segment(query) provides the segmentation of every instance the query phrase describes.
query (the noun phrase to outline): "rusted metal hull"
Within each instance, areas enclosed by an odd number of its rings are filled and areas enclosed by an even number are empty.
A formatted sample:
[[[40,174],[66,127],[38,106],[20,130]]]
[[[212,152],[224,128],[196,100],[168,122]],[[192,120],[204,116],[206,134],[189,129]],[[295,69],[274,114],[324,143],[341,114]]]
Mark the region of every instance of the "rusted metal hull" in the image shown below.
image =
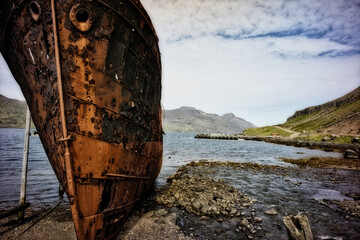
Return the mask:
[[[138,0],[104,0],[82,1],[62,0],[55,3],[56,13],[52,12],[50,0],[33,1],[21,0],[6,1],[0,0],[0,41],[1,51],[21,89],[32,113],[32,117],[50,162],[59,180],[69,197],[78,239],[110,239],[115,237],[120,229],[124,219],[129,213],[136,202],[155,180],[161,168],[162,159],[161,96],[161,66],[158,39],[148,16]],[[58,37],[62,82],[65,124],[61,117],[61,103],[59,95],[55,41],[54,34]],[[53,30],[54,23],[58,33]]]

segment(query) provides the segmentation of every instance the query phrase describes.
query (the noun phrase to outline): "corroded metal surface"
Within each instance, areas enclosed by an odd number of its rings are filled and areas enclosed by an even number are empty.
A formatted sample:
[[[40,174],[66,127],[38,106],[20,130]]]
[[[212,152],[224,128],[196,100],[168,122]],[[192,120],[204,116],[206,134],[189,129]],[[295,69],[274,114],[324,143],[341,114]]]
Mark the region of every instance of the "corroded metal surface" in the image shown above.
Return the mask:
[[[68,142],[75,185],[75,193],[74,200],[78,206],[77,212],[80,223],[76,230],[78,239],[109,239],[115,237],[124,219],[129,213],[135,203],[154,181],[160,171],[162,160],[162,139],[160,99],[161,95],[161,63],[157,37],[149,18],[138,0],[113,0],[73,1],[58,0],[56,4],[61,70],[67,131],[71,138]],[[63,136],[56,74],[53,24],[49,0],[30,1],[26,0],[0,1],[0,47],[3,55],[22,90],[31,111],[33,119],[51,164],[59,180],[69,195],[65,166]]]

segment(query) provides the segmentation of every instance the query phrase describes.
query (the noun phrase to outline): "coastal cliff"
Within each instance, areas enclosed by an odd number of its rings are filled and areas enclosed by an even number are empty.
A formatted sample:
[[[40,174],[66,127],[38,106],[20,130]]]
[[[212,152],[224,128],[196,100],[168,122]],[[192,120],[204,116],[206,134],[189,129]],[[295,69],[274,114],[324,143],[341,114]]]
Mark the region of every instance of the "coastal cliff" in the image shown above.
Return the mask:
[[[302,110],[296,111],[294,115],[290,116],[285,123],[280,125],[282,127],[288,128],[294,131],[303,132],[303,131],[310,132],[314,132],[326,134],[356,135],[360,135],[360,86],[349,93],[339,98],[320,105],[308,107]]]

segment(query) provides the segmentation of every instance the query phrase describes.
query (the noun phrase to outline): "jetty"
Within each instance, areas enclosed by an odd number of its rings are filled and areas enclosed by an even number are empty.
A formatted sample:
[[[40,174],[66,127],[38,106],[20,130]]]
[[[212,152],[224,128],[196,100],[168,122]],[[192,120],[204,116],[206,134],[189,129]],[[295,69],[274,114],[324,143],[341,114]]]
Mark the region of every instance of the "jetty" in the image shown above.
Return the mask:
[[[259,141],[290,146],[310,148],[311,149],[318,149],[326,151],[336,151],[345,153],[350,150],[356,152],[358,152],[360,148],[360,143],[346,144],[342,144],[327,142],[323,142],[306,140],[302,140],[295,138],[287,138],[275,135],[269,136],[249,136],[241,134],[197,134],[194,138],[201,139],[207,139],[230,140],[238,140]]]

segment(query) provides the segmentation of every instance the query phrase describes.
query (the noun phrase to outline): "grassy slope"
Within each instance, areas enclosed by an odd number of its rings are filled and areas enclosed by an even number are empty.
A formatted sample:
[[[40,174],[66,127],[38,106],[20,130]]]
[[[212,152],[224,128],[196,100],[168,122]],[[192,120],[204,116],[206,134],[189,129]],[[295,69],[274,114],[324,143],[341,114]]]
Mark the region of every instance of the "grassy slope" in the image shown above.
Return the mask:
[[[299,136],[298,139],[314,141],[322,141],[324,137],[328,137],[331,135],[325,134],[321,134],[324,130],[354,114],[360,112],[360,87],[350,93],[338,99],[315,107],[309,107],[314,110],[306,111],[299,111],[300,113],[291,118],[285,123],[278,126],[285,128],[301,133],[305,132],[311,135]],[[272,133],[279,133],[280,136],[287,137],[292,134],[272,126],[244,130],[244,134],[254,136],[268,136]],[[351,143],[353,137],[349,136],[339,136],[334,139],[326,141],[336,143]]]
[[[242,133],[250,136],[271,136],[272,133],[278,133],[279,135],[280,136],[287,137],[291,135],[292,133],[285,131],[274,126],[265,126],[267,127],[251,128],[246,130]]]
[[[306,114],[298,116],[283,124],[280,126],[296,131],[300,132],[304,131],[309,132],[314,132],[318,131],[319,132],[324,129],[347,117],[348,116],[360,111],[360,99],[357,101],[343,105],[344,106],[336,107],[326,108],[310,114]]]
[[[10,99],[4,96],[0,95],[0,128],[24,128],[25,126],[26,104],[25,102],[13,99]]]

